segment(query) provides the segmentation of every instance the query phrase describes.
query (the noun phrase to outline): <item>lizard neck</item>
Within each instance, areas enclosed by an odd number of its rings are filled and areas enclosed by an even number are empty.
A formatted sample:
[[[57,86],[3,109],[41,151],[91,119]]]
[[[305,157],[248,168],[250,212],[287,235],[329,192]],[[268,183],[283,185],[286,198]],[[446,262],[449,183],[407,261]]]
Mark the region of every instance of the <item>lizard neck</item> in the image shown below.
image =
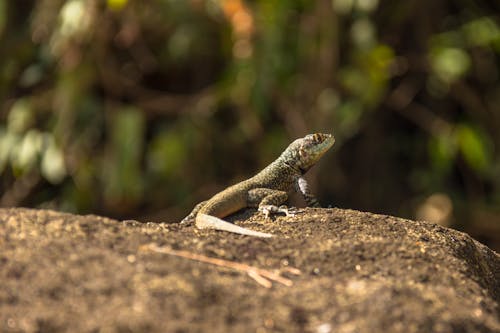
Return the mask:
[[[258,186],[286,191],[290,190],[297,179],[302,175],[300,171],[288,165],[283,159],[279,158],[273,162],[252,178],[253,180]]]

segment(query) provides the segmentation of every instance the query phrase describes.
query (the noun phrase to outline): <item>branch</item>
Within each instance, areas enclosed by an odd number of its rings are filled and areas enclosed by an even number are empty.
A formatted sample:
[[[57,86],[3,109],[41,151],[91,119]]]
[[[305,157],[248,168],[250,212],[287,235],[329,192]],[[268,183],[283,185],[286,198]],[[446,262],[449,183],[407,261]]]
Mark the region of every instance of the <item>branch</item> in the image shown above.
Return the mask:
[[[270,271],[262,269],[252,266],[222,259],[214,258],[181,250],[174,250],[169,247],[160,247],[153,243],[140,246],[139,251],[149,251],[177,256],[222,267],[230,268],[245,273],[262,286],[268,288],[272,287],[272,281],[277,282],[289,287],[293,285],[293,283],[290,279],[284,278]],[[289,268],[287,271],[295,275],[301,274],[300,270],[293,268]]]

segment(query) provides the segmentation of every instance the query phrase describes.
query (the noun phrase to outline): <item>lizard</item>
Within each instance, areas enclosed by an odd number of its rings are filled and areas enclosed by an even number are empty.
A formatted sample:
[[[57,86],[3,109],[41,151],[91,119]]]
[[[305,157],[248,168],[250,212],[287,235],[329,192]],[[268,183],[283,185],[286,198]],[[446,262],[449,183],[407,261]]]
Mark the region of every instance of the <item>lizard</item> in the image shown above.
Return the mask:
[[[320,207],[319,203],[311,193],[307,182],[302,176],[333,146],[335,140],[332,134],[315,133],[307,135],[292,142],[277,159],[253,177],[231,186],[216,194],[211,198],[196,205],[190,214],[183,219],[181,223],[195,222],[196,227],[200,229],[212,229],[230,232],[255,237],[272,237],[272,234],[250,230],[222,220],[223,218],[244,208],[255,207],[268,218],[270,214],[284,213],[288,216],[295,214],[285,206],[281,206],[288,198],[288,193],[294,190],[302,194],[308,206],[313,207]]]

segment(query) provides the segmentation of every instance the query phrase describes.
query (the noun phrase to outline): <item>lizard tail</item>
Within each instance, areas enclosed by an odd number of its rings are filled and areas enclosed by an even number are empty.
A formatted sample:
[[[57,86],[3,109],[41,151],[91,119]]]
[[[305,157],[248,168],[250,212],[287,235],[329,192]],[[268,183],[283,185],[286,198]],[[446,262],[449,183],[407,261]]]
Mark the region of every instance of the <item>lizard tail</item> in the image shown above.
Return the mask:
[[[243,235],[258,237],[268,238],[273,236],[272,234],[255,231],[237,226],[237,225],[230,223],[216,217],[210,215],[199,213],[196,217],[196,226],[200,229],[205,229],[205,228],[218,230],[230,232]]]

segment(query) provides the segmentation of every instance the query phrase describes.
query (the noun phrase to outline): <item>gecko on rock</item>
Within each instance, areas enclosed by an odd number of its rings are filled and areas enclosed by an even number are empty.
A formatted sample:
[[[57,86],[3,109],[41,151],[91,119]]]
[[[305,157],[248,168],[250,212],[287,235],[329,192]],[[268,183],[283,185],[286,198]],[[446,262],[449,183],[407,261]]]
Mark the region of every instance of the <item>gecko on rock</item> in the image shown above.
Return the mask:
[[[272,237],[273,235],[240,227],[221,219],[244,208],[255,207],[267,217],[272,213],[284,213],[288,216],[293,214],[285,206],[279,206],[288,199],[288,193],[294,190],[302,194],[308,206],[319,207],[319,203],[310,192],[306,180],[302,177],[321,157],[335,142],[334,137],[330,134],[315,133],[296,140],[290,144],[280,157],[256,175],[246,180],[229,187],[215,195],[209,200],[199,203],[187,217],[183,219],[181,223],[189,222],[194,220],[197,227],[201,229],[207,228],[225,231],[245,235],[259,237]]]

